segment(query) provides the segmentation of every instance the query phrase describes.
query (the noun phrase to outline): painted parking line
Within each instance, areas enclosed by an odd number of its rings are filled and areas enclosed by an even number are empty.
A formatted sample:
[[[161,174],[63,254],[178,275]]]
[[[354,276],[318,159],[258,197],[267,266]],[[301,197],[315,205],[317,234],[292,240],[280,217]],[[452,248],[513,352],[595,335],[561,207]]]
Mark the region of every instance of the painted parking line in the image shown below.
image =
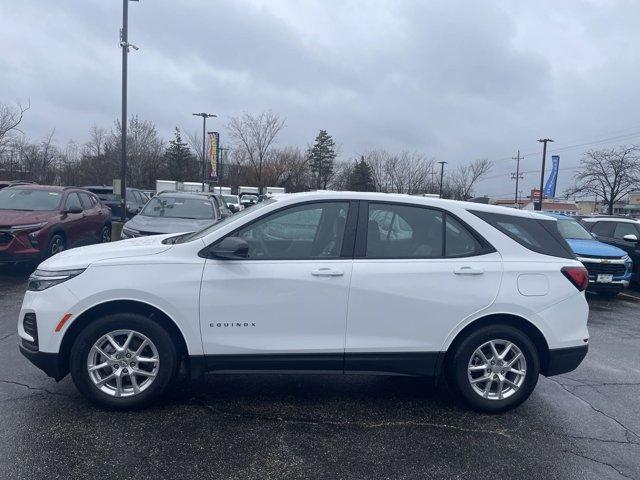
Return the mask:
[[[627,291],[618,295],[618,298],[630,301],[639,302],[640,302],[640,292],[632,291]]]

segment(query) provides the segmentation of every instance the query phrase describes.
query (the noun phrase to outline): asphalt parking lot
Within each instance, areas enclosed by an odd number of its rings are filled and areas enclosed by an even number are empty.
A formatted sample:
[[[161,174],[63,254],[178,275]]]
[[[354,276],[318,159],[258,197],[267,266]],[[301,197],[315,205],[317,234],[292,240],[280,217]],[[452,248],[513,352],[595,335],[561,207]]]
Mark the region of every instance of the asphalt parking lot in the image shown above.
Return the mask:
[[[434,389],[419,379],[398,377],[295,375],[209,375],[204,381],[183,385],[157,406],[143,412],[115,413],[100,410],[83,400],[68,377],[57,384],[26,361],[17,350],[16,322],[29,270],[13,268],[0,269],[0,438],[1,478],[176,478],[264,479],[269,478],[373,478],[377,479],[438,478],[615,479],[640,477],[640,304],[628,298],[606,302],[590,296],[591,349],[584,363],[572,373],[549,379],[542,377],[530,400],[514,411],[499,416],[482,415],[462,409],[443,386]]]

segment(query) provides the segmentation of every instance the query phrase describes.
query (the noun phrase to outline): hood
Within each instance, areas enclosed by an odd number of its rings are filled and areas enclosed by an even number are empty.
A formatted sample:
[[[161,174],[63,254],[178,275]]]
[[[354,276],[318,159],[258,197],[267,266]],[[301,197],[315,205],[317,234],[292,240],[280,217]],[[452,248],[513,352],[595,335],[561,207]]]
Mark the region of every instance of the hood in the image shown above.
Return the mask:
[[[0,210],[0,227],[10,227],[44,222],[49,220],[59,214],[55,211],[33,211],[11,210]]]
[[[575,254],[577,255],[599,256],[607,258],[618,258],[623,257],[628,254],[621,249],[612,245],[607,244],[594,239],[593,240],[571,239],[565,239],[570,246]]]
[[[105,260],[134,257],[157,254],[172,248],[172,244],[163,244],[162,240],[173,235],[160,235],[156,236],[142,237],[137,238],[70,249],[62,252],[46,260],[37,268],[49,270],[60,270],[80,268],[85,268],[94,263]]]
[[[172,233],[181,233],[194,232],[209,226],[216,222],[211,219],[202,220],[178,218],[156,217],[137,215],[125,224],[125,228],[133,229],[139,231],[157,234]]]

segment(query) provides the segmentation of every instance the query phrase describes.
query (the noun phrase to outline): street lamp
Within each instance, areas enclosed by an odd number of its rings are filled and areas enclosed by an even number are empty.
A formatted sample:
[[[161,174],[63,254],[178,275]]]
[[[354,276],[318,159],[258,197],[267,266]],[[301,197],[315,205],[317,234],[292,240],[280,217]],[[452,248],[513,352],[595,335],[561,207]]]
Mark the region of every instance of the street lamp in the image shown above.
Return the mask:
[[[449,162],[443,161],[439,161],[441,162],[436,162],[441,165],[440,179],[439,198],[442,198],[443,186],[443,179],[444,165],[448,163]]]
[[[214,114],[210,114],[202,112],[203,113],[193,113],[192,116],[199,116],[203,118],[203,128],[202,151],[202,161],[203,159],[202,168],[202,190],[204,193],[204,188],[206,177],[206,151],[205,147],[206,141],[206,122],[207,118],[216,117],[218,116]]]
[[[535,210],[542,211],[543,203],[543,194],[544,182],[545,168],[547,145],[548,142],[554,142],[554,140],[547,138],[543,139],[539,139],[538,142],[543,143],[543,147],[542,166],[540,183],[539,202]],[[535,202],[534,203],[534,207],[536,207]]]
[[[122,109],[121,132],[121,177],[120,181],[121,199],[121,213],[122,223],[126,222],[126,182],[127,160],[127,78],[128,54],[130,48],[139,49],[138,47],[128,42],[128,2],[137,0],[123,0],[123,21],[120,33],[120,46],[122,49]]]

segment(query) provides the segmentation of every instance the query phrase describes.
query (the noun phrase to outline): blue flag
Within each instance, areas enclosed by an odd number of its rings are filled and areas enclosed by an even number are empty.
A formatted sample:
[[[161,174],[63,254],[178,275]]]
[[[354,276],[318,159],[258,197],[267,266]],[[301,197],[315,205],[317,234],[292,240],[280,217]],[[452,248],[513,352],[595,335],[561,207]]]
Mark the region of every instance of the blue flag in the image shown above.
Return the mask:
[[[548,198],[552,198],[555,197],[556,187],[559,167],[559,163],[560,159],[559,155],[552,155],[552,169],[543,190],[544,195]]]

